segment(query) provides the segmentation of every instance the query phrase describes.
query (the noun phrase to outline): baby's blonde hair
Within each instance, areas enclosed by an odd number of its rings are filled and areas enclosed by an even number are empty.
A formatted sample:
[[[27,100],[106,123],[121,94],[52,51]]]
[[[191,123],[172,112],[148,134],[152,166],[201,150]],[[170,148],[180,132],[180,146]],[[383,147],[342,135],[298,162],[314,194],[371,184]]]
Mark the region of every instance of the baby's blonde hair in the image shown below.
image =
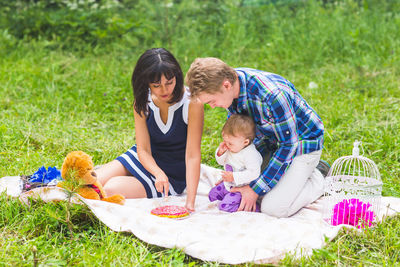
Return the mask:
[[[250,143],[254,140],[256,128],[252,118],[246,115],[238,114],[232,114],[228,119],[222,129],[222,134],[224,134],[232,136],[242,136],[246,138],[247,139],[249,139]]]
[[[235,70],[220,59],[211,57],[206,58],[196,58],[190,67],[186,75],[185,80],[186,83],[189,88],[192,97],[197,97],[201,93],[215,94],[219,92],[223,82],[226,78],[232,85],[237,79],[237,75]]]

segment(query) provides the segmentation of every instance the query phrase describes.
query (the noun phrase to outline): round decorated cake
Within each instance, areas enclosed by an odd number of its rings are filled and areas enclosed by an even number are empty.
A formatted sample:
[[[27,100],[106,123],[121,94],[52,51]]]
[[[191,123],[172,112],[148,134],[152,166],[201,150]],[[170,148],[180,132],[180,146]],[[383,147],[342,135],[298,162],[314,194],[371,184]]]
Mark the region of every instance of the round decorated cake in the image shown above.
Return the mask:
[[[161,217],[174,218],[180,218],[185,217],[189,215],[189,213],[185,207],[174,205],[165,205],[167,206],[162,206],[151,210],[151,214]]]

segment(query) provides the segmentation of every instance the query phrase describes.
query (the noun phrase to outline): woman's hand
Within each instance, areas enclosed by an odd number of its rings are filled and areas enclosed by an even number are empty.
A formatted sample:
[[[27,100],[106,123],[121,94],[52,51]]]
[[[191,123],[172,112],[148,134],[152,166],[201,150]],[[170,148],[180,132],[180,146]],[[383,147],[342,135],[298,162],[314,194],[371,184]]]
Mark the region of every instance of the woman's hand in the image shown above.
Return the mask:
[[[155,186],[157,191],[164,194],[164,197],[166,197],[168,196],[169,188],[169,182],[168,178],[165,173],[162,173],[156,176]]]
[[[191,213],[195,211],[194,204],[195,203],[191,203],[187,201],[185,205],[185,208]]]
[[[204,107],[202,103],[197,101],[191,101],[189,105],[188,117],[187,138],[185,159],[186,165],[186,190],[187,194],[185,208],[190,212],[194,212],[195,208],[195,202],[200,175],[201,151],[201,138],[203,130],[204,118]]]

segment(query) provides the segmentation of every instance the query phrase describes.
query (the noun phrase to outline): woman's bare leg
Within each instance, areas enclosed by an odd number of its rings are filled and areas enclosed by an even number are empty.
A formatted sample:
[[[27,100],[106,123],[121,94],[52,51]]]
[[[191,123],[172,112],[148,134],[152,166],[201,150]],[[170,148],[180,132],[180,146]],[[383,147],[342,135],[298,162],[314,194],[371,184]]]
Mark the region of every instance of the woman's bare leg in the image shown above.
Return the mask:
[[[122,163],[117,160],[114,160],[100,167],[100,168],[95,170],[99,182],[104,186],[111,178],[119,176],[129,176],[130,174],[122,164]]]
[[[98,179],[101,184],[106,192],[107,196],[111,196],[116,194],[120,194],[127,198],[146,198],[147,196],[144,186],[133,176],[130,176],[130,174],[124,166],[118,160],[114,160],[106,164],[95,170]]]
[[[135,177],[131,176],[118,176],[110,179],[108,181],[104,186],[104,190],[106,191],[107,196],[111,196],[116,194],[120,194],[122,195],[126,198],[146,198],[147,196],[146,191],[144,187],[141,182],[138,181]]]

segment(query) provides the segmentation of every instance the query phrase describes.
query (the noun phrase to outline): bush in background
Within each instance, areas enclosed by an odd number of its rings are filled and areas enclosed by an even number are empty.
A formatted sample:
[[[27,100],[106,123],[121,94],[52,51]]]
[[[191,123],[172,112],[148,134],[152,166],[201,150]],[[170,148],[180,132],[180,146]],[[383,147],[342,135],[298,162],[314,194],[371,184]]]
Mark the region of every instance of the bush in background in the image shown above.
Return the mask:
[[[0,1],[1,19],[3,27],[7,29],[9,33],[19,39],[28,40],[44,40],[56,42],[59,47],[71,47],[76,48],[83,45],[94,46],[111,42],[118,38],[132,26],[132,23],[120,16],[124,6],[116,0],[46,0],[42,1],[20,0],[10,1],[4,0]]]

